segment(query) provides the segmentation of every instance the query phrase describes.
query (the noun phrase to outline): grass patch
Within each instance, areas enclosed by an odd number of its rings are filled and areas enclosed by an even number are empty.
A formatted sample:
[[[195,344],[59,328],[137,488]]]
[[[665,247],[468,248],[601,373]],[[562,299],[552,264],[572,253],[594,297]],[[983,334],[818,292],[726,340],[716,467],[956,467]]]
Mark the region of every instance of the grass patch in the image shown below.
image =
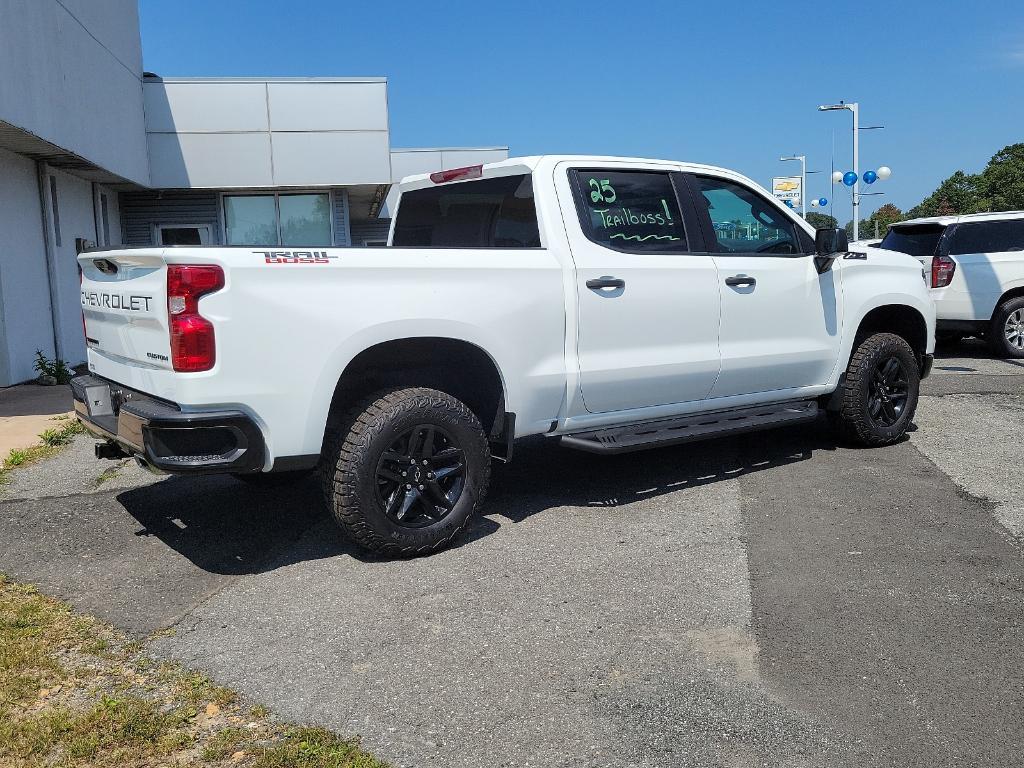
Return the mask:
[[[361,750],[358,739],[346,739],[326,730],[279,723],[263,705],[242,703],[237,693],[179,665],[154,661],[139,642],[130,640],[99,620],[73,612],[68,606],[25,585],[14,583],[0,575],[0,766],[7,768],[104,768],[203,765],[241,766],[245,768],[386,768],[386,764]]]
[[[74,436],[84,433],[84,428],[78,420],[65,415],[54,417],[54,421],[60,422],[57,426],[44,430],[39,436],[41,442],[34,446],[24,449],[12,449],[9,453],[0,469],[0,485],[9,479],[9,472],[15,468],[28,465],[55,455],[72,442]]]

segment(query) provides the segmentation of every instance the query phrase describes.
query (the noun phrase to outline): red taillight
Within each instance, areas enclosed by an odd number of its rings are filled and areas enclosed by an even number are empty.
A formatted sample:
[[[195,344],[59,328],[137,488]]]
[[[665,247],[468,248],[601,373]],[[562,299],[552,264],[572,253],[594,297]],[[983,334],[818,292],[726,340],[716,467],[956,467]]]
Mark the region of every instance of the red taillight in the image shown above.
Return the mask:
[[[180,372],[197,372],[211,369],[215,362],[215,341],[213,324],[198,313],[198,302],[200,297],[218,290],[224,286],[224,274],[221,267],[209,265],[169,265],[167,269],[167,299],[171,354],[171,359],[174,370]]]
[[[460,179],[474,179],[482,177],[482,165],[476,165],[431,173],[430,180],[436,184],[444,183]]]
[[[952,282],[956,267],[956,262],[948,256],[934,256],[932,261],[931,270],[931,285],[934,289],[948,286]]]

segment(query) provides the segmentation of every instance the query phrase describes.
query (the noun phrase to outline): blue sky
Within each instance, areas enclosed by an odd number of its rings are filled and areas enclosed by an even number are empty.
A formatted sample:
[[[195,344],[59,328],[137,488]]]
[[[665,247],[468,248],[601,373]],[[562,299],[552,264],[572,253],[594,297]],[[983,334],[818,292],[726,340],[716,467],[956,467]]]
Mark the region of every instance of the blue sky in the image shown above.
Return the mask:
[[[837,168],[850,166],[851,138],[849,112],[817,113],[816,105],[843,100],[861,103],[862,125],[884,125],[886,130],[861,132],[861,170],[888,164],[893,177],[873,187],[887,195],[864,199],[863,215],[888,200],[905,209],[917,203],[954,170],[978,171],[1004,145],[1024,140],[1024,2],[960,2],[760,3],[723,0],[716,2],[571,2],[520,0],[514,3],[304,0],[140,0],[144,68],[163,76],[387,76],[392,147],[506,145],[517,155],[552,152],[634,155],[705,162],[734,168],[767,185],[772,177],[797,170],[799,164],[776,161],[783,154],[806,153],[809,168],[825,171],[809,180],[809,195],[835,197],[837,219],[850,218],[849,194],[827,180],[834,134]]]

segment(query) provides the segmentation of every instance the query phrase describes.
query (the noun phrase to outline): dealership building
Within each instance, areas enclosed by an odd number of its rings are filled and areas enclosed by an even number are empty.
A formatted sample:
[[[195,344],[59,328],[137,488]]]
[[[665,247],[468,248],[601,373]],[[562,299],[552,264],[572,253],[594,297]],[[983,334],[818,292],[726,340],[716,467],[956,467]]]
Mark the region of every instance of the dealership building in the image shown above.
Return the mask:
[[[387,81],[383,78],[172,78],[143,73],[136,0],[0,0],[0,387],[32,379],[36,349],[74,365],[85,359],[76,256],[83,247],[208,244],[361,246],[385,244],[394,197],[390,185],[406,175],[505,159],[508,147],[394,149],[390,146]]]

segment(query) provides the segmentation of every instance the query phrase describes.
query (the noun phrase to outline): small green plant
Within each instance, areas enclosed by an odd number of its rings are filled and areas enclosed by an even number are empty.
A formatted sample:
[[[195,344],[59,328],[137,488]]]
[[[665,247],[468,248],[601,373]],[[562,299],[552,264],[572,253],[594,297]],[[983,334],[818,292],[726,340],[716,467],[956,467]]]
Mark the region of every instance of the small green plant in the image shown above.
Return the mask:
[[[69,383],[72,377],[72,372],[67,366],[65,362],[59,358],[52,360],[46,357],[41,349],[36,349],[36,360],[33,367],[41,376],[52,377],[59,384],[65,384]]]

